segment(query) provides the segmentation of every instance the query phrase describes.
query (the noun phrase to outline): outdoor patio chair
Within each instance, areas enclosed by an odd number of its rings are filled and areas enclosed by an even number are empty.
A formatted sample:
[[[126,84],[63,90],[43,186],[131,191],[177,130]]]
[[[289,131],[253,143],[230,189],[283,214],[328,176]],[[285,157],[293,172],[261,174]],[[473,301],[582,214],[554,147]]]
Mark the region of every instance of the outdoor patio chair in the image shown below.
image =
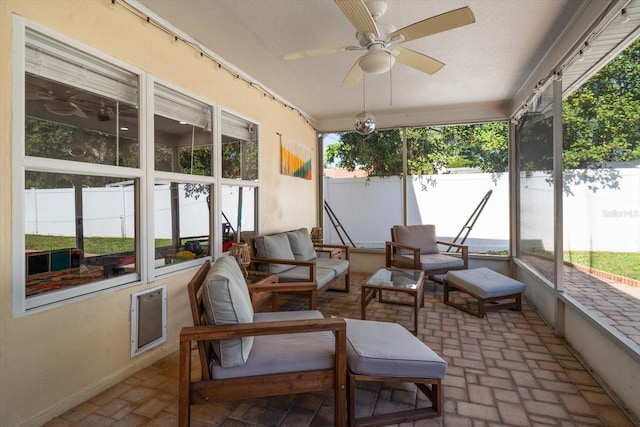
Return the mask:
[[[346,425],[346,324],[343,318],[326,318],[317,310],[254,313],[247,286],[240,268],[233,258],[225,256],[203,264],[187,286],[194,326],[182,328],[180,336],[179,411],[179,426],[190,425],[190,405],[328,390],[335,390],[335,409],[333,425],[342,426]],[[191,372],[192,342],[197,343],[201,373]]]
[[[455,243],[437,240],[435,225],[418,225],[404,226],[396,225],[391,228],[391,241],[385,242],[385,257],[386,267],[391,267],[420,270],[424,270],[427,277],[441,281],[435,276],[445,274],[451,270],[462,270],[468,268],[468,246]],[[440,252],[440,245],[457,250],[461,256]]]

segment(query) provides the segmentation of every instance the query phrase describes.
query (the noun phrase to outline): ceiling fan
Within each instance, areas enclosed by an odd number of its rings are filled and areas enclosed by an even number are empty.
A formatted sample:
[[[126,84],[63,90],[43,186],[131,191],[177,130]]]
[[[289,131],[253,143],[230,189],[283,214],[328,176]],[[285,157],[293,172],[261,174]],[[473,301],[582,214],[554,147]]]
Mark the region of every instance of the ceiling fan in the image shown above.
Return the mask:
[[[61,116],[76,116],[82,118],[88,117],[83,108],[80,107],[81,102],[73,99],[73,94],[68,93],[55,87],[50,87],[56,85],[47,85],[42,81],[29,81],[28,79],[25,83],[27,101],[40,101],[44,109],[50,113]]]
[[[343,87],[354,86],[362,77],[363,73],[379,74],[389,71],[396,61],[420,71],[429,74],[433,74],[441,69],[445,64],[438,60],[413,50],[400,46],[400,44],[413,40],[473,23],[475,22],[475,16],[469,7],[464,7],[422,20],[397,30],[393,25],[377,21],[386,11],[387,5],[384,1],[376,0],[365,2],[361,0],[333,0],[356,29],[359,45],[336,47],[320,48],[287,54],[284,58],[290,60],[356,50],[366,50],[367,52],[357,60],[348,73],[342,83]]]
[[[137,119],[138,115],[137,108],[94,94],[90,92],[68,86],[64,84],[34,76],[28,75],[25,84],[26,100],[32,102],[46,112],[59,116],[75,116],[83,119],[94,118],[101,122],[108,121],[117,116],[121,120],[129,118]]]

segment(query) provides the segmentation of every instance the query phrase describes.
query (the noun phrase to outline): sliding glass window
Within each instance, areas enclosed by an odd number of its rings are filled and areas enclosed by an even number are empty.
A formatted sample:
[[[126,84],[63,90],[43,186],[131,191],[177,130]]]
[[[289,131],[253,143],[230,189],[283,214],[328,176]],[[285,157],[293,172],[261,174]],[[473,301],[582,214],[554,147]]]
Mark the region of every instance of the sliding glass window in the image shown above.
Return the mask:
[[[24,268],[18,268],[16,283],[24,284],[16,292],[25,296],[23,308],[32,308],[139,279],[138,227],[140,166],[138,91],[139,76],[26,28],[24,51],[24,138],[15,149],[19,152],[23,149],[24,155],[16,169],[25,171],[17,180],[22,188],[23,237],[16,242],[18,248],[24,244],[24,254],[18,263],[24,262]]]
[[[168,270],[190,265],[187,261],[211,255],[210,246],[211,241],[213,170],[213,133],[212,128],[213,110],[211,106],[173,90],[156,84],[154,98],[154,158],[155,172],[154,205],[155,267]],[[181,267],[169,267],[181,263]]]
[[[221,208],[222,238],[222,251],[227,252],[233,243],[246,240],[255,232],[257,226],[258,174],[258,126],[254,123],[236,116],[227,112],[222,112],[221,122],[222,130],[222,172]]]

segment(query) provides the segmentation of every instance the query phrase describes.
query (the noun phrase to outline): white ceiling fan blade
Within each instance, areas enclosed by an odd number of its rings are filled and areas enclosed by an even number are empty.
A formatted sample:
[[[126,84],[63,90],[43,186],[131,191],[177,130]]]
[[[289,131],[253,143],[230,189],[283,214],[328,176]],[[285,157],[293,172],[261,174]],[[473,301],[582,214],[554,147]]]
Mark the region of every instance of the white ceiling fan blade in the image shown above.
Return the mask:
[[[343,81],[341,85],[343,87],[349,87],[353,86],[358,83],[361,78],[362,78],[363,72],[359,64],[359,60],[354,63],[354,64],[347,74]]]
[[[284,59],[291,60],[325,55],[347,51],[356,50],[362,50],[363,48],[359,46],[343,46],[341,47],[330,47],[320,48],[303,51],[292,53],[285,55]]]
[[[86,119],[88,118],[87,114],[79,107],[75,104],[74,103],[69,101],[70,104],[75,107],[75,111],[74,111],[73,115]]]
[[[356,29],[359,32],[363,34],[372,33],[377,39],[379,36],[379,32],[374,20],[373,19],[370,12],[363,1],[364,0],[334,0],[338,6]]]
[[[397,47],[393,48],[400,53],[396,56],[396,60],[419,71],[429,74],[433,74],[440,70],[445,64],[433,58],[413,50],[401,47]]]
[[[475,23],[475,16],[469,7],[464,7],[459,9],[453,10],[415,23],[395,31],[390,35],[393,37],[400,35],[404,38],[403,42],[412,40],[434,34],[470,24]]]

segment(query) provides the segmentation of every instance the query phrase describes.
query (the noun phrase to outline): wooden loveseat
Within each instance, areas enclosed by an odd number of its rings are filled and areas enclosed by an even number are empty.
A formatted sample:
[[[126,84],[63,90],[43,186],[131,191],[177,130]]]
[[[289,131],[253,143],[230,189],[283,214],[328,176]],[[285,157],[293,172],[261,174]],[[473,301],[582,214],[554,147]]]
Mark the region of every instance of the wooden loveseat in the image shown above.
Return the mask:
[[[267,271],[278,274],[279,282],[291,284],[298,283],[315,283],[316,287],[310,291],[310,309],[317,310],[317,296],[326,290],[333,289],[348,292],[350,287],[349,280],[350,267],[349,258],[349,247],[345,245],[314,244],[307,229],[301,227],[300,229],[260,236],[253,238],[250,243],[252,250],[252,261],[258,270]],[[322,257],[317,254],[321,250],[329,250],[330,257]],[[338,283],[344,279],[343,287],[339,289],[333,288],[334,284]]]

